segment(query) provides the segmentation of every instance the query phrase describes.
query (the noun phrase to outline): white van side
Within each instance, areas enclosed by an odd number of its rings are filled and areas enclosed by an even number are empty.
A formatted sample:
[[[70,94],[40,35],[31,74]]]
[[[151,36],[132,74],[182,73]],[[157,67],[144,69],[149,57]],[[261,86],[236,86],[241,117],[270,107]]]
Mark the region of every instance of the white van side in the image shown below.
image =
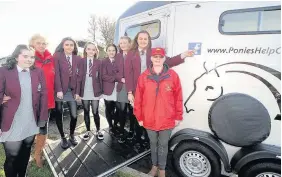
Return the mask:
[[[237,174],[241,177],[280,176],[281,170],[281,61],[281,5],[280,1],[260,2],[139,2],[126,11],[118,20],[115,36],[115,44],[121,36],[126,35],[132,38],[141,30],[146,30],[151,34],[153,47],[165,47],[168,56],[174,56],[188,49],[195,51],[195,57],[186,59],[185,63],[173,68],[179,75],[182,82],[184,106],[184,120],[174,129],[170,142],[170,148],[174,153],[174,162],[175,168],[181,176],[190,177],[213,177],[219,174]],[[247,146],[235,146],[219,138],[214,130],[211,130],[210,119],[212,108],[219,99],[231,94],[241,96],[248,100],[253,99],[265,109],[270,118],[271,130],[263,142]],[[254,113],[259,110],[252,109]],[[234,136],[240,132],[234,132]]]

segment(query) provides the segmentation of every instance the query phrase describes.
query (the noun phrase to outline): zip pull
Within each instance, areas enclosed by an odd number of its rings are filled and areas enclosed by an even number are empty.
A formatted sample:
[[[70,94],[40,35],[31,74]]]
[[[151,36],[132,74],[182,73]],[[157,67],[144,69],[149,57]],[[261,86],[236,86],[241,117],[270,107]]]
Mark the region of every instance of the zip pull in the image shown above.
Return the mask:
[[[159,89],[159,82],[157,85],[156,91],[156,95],[158,95]]]

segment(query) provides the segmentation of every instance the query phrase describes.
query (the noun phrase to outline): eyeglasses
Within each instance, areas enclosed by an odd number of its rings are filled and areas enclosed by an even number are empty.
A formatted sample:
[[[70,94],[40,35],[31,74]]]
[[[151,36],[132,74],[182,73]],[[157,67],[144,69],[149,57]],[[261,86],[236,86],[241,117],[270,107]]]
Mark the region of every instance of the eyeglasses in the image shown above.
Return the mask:
[[[36,45],[40,45],[45,46],[48,44],[45,42],[36,42]]]

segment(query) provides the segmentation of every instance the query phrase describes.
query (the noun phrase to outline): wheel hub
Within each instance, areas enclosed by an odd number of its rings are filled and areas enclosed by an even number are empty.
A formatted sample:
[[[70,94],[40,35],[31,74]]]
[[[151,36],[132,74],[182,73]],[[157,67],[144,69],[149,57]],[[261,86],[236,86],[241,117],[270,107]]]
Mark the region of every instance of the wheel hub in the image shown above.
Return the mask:
[[[257,177],[281,177],[281,175],[276,173],[270,172],[266,172],[262,173],[256,176]]]
[[[211,171],[211,165],[209,161],[204,155],[199,152],[195,151],[188,151],[184,153],[183,153],[180,158],[180,166],[183,172],[189,177],[207,177],[210,175]]]

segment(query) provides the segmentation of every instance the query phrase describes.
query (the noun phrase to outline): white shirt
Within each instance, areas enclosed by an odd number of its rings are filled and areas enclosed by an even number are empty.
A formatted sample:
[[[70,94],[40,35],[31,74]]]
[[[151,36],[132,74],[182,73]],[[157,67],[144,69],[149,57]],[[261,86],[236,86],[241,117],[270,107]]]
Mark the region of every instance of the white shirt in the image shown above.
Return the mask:
[[[17,68],[18,72],[23,72],[21,71],[25,69],[23,69],[17,65]],[[26,72],[29,72],[31,70],[28,68],[24,70],[28,71]]]
[[[141,53],[142,49],[138,48],[139,52],[139,55]],[[147,51],[147,50],[143,50],[144,54],[145,56]]]
[[[109,58],[111,62],[112,64],[114,60],[114,58]]]
[[[66,59],[69,60],[67,59],[69,56],[70,60],[71,66],[72,64],[72,55],[66,55]]]

